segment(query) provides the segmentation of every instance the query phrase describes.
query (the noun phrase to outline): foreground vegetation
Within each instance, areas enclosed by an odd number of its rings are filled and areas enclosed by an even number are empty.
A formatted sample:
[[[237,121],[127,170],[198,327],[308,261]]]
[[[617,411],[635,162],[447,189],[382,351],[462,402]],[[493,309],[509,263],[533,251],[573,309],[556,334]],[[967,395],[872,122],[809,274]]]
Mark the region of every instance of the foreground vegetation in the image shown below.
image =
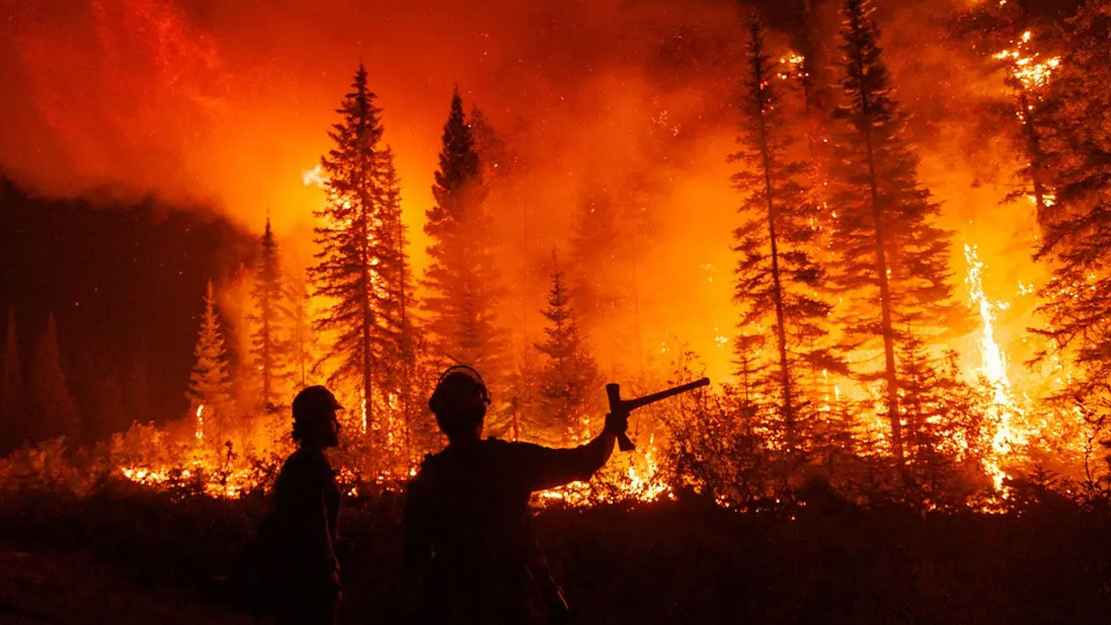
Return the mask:
[[[765,623],[1102,623],[1111,607],[1111,510],[1104,501],[1075,502],[1033,486],[1018,486],[1023,501],[1004,514],[920,512],[894,504],[853,505],[815,482],[796,498],[760,512],[736,513],[694,497],[648,504],[615,504],[579,509],[547,508],[537,511],[537,527],[553,568],[584,623],[742,622]],[[155,492],[126,483],[111,482],[85,498],[27,492],[0,502],[0,551],[14,564],[1,579],[0,614],[17,615],[45,602],[66,607],[50,620],[67,623],[87,622],[104,600],[87,589],[106,585],[105,576],[121,580],[112,587],[117,622],[250,622],[249,613],[238,605],[238,560],[266,505],[261,493],[230,501],[184,492]],[[400,593],[400,494],[388,493],[348,501],[341,522],[345,598],[341,623],[397,623]],[[14,583],[21,571],[41,570],[54,577],[55,584]]]

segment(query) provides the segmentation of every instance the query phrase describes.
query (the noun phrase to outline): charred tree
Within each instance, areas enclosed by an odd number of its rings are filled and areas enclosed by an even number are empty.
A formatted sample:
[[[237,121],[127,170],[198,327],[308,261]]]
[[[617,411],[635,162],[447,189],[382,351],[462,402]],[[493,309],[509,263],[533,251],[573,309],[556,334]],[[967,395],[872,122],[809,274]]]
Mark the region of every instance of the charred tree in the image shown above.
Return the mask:
[[[834,286],[856,298],[846,318],[847,345],[857,349],[878,341],[881,345],[884,365],[877,377],[885,380],[886,416],[890,424],[892,452],[899,468],[905,463],[899,396],[899,373],[895,357],[901,335],[896,326],[916,333],[945,323],[951,316],[947,261],[949,234],[931,224],[940,209],[917,179],[917,156],[905,138],[906,117],[894,98],[878,41],[879,33],[871,15],[874,9],[868,0],[847,0],[843,9],[841,103],[833,113],[840,126],[833,139],[836,159],[834,204],[837,211],[832,244],[839,257],[832,279]]]
[[[472,132],[464,116],[462,101],[457,91],[453,94],[449,116],[444,127],[439,163],[432,190],[436,204],[426,212],[425,231],[432,241],[428,251],[431,261],[422,281],[429,292],[423,301],[431,359],[439,363],[465,362],[478,368],[492,385],[499,385],[505,375],[506,334],[498,325],[496,312],[501,290],[493,253],[494,245],[492,219],[484,203],[486,192]]]
[[[756,19],[751,20],[748,47],[748,68],[741,111],[744,119],[739,139],[740,149],[730,160],[741,163],[742,170],[733,176],[734,185],[747,196],[740,209],[742,224],[734,231],[735,251],[739,254],[734,299],[743,307],[739,325],[744,333],[761,335],[768,329],[773,337],[775,372],[771,384],[779,398],[775,407],[783,432],[785,450],[790,457],[800,450],[799,420],[808,405],[798,381],[800,369],[827,366],[834,361],[827,349],[819,346],[825,334],[821,324],[828,316],[831,306],[817,296],[826,275],[816,258],[818,208],[804,182],[809,166],[789,159],[791,136],[782,119],[779,102],[771,83],[775,74],[764,48],[763,29]],[[738,344],[743,359],[752,358],[753,341]]]

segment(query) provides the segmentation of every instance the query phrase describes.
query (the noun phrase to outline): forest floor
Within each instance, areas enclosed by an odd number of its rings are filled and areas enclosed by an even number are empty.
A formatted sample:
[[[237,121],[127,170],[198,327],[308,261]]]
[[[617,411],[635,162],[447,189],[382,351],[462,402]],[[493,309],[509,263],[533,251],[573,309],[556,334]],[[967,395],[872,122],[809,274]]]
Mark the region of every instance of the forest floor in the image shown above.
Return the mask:
[[[554,571],[582,623],[781,623],[1094,624],[1111,622],[1111,516],[1068,506],[1043,506],[1008,515],[919,513],[899,508],[862,510],[848,505],[760,514],[740,514],[703,506],[671,502],[633,507],[608,506],[582,510],[546,509],[537,514],[537,526]],[[172,500],[166,495],[122,490],[78,500],[35,497],[0,500],[0,623],[36,624],[135,623],[252,623],[250,615],[233,605],[228,585],[260,508],[259,501]],[[345,590],[340,623],[397,623],[400,551],[399,502],[395,495],[349,504],[342,518]]]

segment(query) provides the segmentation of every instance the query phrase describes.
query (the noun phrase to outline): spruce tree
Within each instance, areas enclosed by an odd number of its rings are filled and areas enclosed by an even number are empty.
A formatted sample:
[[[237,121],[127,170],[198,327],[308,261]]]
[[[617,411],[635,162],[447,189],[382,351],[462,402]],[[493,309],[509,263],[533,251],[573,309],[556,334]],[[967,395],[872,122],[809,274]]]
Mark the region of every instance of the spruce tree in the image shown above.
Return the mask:
[[[444,127],[439,163],[432,192],[436,203],[426,214],[425,230],[432,242],[428,250],[430,262],[423,281],[428,293],[423,301],[430,354],[437,363],[464,362],[478,368],[492,385],[499,386],[507,367],[505,331],[498,325],[496,310],[502,292],[493,254],[492,218],[484,203],[486,191],[471,129],[464,116],[462,101],[457,90],[453,95],[448,119]]]
[[[546,308],[541,312],[547,321],[544,341],[536,345],[536,349],[545,356],[538,385],[540,400],[538,422],[557,442],[567,435],[576,436],[581,432],[581,420],[593,397],[600,397],[601,387],[597,365],[589,353],[579,329],[562,273],[557,269],[553,272]]]
[[[366,69],[359,66],[352,87],[337,110],[343,120],[333,125],[330,136],[335,145],[320,162],[327,181],[327,205],[316,214],[317,263],[309,269],[315,295],[327,298],[329,305],[314,324],[315,330],[333,333],[335,338],[323,357],[332,364],[331,382],[354,382],[363,405],[361,426],[364,432],[372,432],[375,406],[374,381],[376,376],[389,377],[386,368],[396,354],[398,317],[396,311],[400,246],[395,242],[400,215],[392,153],[382,142],[381,110],[375,105],[376,95],[368,89]],[[388,389],[381,399],[388,401]]]
[[[7,318],[2,375],[0,379],[0,407],[2,407],[6,436],[0,443],[4,449],[15,447],[23,442],[27,433],[27,425],[30,421],[26,412],[28,405],[26,400],[27,390],[24,385],[22,361],[19,354],[18,338],[14,308],[9,308]]]
[[[30,388],[33,405],[31,413],[36,427],[39,440],[60,436],[65,436],[72,440],[80,437],[81,433],[78,411],[68,385],[61,361],[57,327],[53,313],[48,319],[46,328],[41,337],[31,363],[30,376]]]
[[[868,349],[879,342],[884,364],[879,373],[857,372],[866,379],[877,377],[884,380],[887,418],[890,424],[892,453],[901,468],[904,456],[899,397],[898,343],[905,335],[899,328],[909,328],[908,332],[922,333],[952,319],[947,261],[949,246],[948,233],[932,225],[940,207],[917,181],[917,157],[905,137],[906,117],[894,98],[878,41],[879,32],[872,18],[873,8],[868,0],[845,0],[841,33],[842,71],[842,103],[834,112],[839,125],[833,140],[836,159],[834,205],[837,213],[832,244],[839,257],[831,282],[850,297],[849,311],[845,316],[848,347]]]
[[[734,231],[735,251],[739,253],[734,298],[743,308],[739,322],[742,338],[737,345],[745,377],[752,371],[752,360],[758,359],[756,336],[772,335],[774,376],[767,384],[776,391],[775,411],[784,437],[785,450],[790,456],[800,448],[800,422],[812,412],[813,402],[808,402],[800,381],[802,370],[834,366],[835,362],[822,340],[825,335],[823,326],[831,308],[818,294],[826,274],[815,258],[819,210],[804,182],[810,167],[801,162],[791,161],[787,154],[792,146],[792,134],[785,126],[778,97],[772,85],[776,73],[764,48],[764,34],[758,19],[750,22],[747,62],[748,66],[741,109],[744,121],[739,139],[740,150],[730,158],[742,164],[742,170],[733,176],[733,183],[747,196],[740,209],[742,224]]]
[[[194,351],[194,364],[190,374],[187,396],[190,402],[191,414],[197,418],[195,432],[197,440],[207,440],[216,445],[220,444],[230,423],[233,392],[225,338],[216,308],[213,281],[207,283],[203,304],[202,318]]]
[[[253,311],[248,320],[252,326],[250,355],[261,384],[259,401],[264,411],[273,412],[283,403],[291,376],[288,370],[288,347],[287,328],[290,312],[287,308],[279,255],[268,217],[264,232],[260,240],[259,256],[252,295]]]

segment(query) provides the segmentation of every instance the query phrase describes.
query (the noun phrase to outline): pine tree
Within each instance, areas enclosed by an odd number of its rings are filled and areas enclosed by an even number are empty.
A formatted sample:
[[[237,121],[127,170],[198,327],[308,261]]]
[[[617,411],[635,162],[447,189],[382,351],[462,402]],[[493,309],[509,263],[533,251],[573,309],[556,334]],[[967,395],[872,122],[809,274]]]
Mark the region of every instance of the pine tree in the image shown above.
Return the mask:
[[[291,376],[288,370],[288,349],[287,326],[290,313],[285,304],[285,291],[276,242],[268,218],[260,243],[260,251],[252,296],[254,311],[247,320],[252,326],[250,355],[261,384],[259,400],[264,411],[273,413],[283,402]]]
[[[24,385],[22,361],[19,354],[18,338],[14,308],[9,308],[5,333],[4,357],[2,375],[0,379],[0,404],[5,424],[4,430],[9,433],[0,443],[5,450],[17,446],[24,441],[27,425],[30,421],[26,412],[28,407],[26,402],[27,390]]]
[[[948,233],[931,224],[940,208],[917,180],[917,157],[905,139],[906,116],[895,101],[877,42],[879,32],[871,17],[873,10],[869,0],[845,0],[842,28],[843,103],[834,113],[841,126],[833,141],[838,164],[834,199],[837,215],[832,243],[839,257],[837,271],[832,275],[834,285],[854,296],[855,304],[847,315],[845,331],[854,349],[881,343],[884,367],[878,375],[885,382],[886,414],[890,424],[892,452],[899,467],[903,466],[903,442],[898,392],[897,343],[903,336],[896,328],[910,328],[910,332],[922,332],[949,321],[953,313],[949,303],[951,289],[947,281]]]
[[[346,381],[355,382],[363,405],[362,431],[371,432],[374,428],[374,379],[380,372],[386,379],[388,371],[377,371],[387,365],[396,354],[398,317],[395,312],[399,265],[396,221],[400,216],[392,152],[381,143],[383,132],[375,94],[368,89],[366,69],[359,66],[351,88],[337,111],[344,118],[332,127],[330,135],[335,145],[320,162],[327,179],[328,203],[317,215],[320,224],[316,227],[317,263],[309,270],[314,286],[314,294],[328,298],[330,305],[314,325],[316,330],[334,332],[335,339],[325,354],[325,360],[333,363],[332,382]]]
[[[544,429],[558,441],[568,435],[574,436],[580,434],[582,418],[593,397],[598,396],[600,386],[597,365],[589,353],[580,333],[561,272],[557,268],[553,273],[546,308],[541,312],[547,321],[544,341],[536,345],[536,349],[546,357],[539,380],[540,414],[538,420]]]
[[[1044,97],[1046,83],[1058,60],[1047,52],[1061,44],[1054,35],[1060,30],[1053,26],[1045,12],[1038,10],[1030,0],[1015,0],[1001,3],[993,2],[977,3],[958,13],[954,30],[960,36],[973,36],[976,44],[994,52],[993,56],[1005,69],[1005,83],[1013,94],[1013,106],[999,107],[998,127],[1017,131],[1012,137],[1024,162],[1017,172],[1022,184],[1006,197],[1005,202],[1028,196],[1033,202],[1038,222],[1044,224],[1050,213],[1049,209],[1053,202],[1053,192],[1049,185],[1051,175],[1047,142],[1053,132],[1049,120],[1052,115],[1052,108]]]
[[[971,485],[958,483],[962,476],[955,470],[962,461],[978,469],[984,461],[983,434],[984,416],[988,411],[985,398],[962,379],[955,352],[949,351],[939,359],[930,359],[925,342],[909,334],[899,345],[900,397],[906,428],[904,438],[908,473],[912,476],[921,496],[936,504],[969,494]]]
[[[1042,302],[1039,309],[1047,325],[1038,331],[1052,343],[1040,356],[1058,352],[1076,363],[1071,383],[1060,396],[1077,406],[1101,406],[1092,419],[1106,418],[1111,396],[1106,380],[1111,379],[1111,302],[1111,202],[1111,139],[1105,129],[1111,126],[1111,95],[1107,87],[1111,78],[1111,8],[1104,2],[1092,0],[1083,3],[1067,24],[1064,37],[1071,45],[1053,74],[1046,97],[1052,116],[1045,124],[1053,129],[1054,139],[1049,158],[1050,183],[1056,194],[1056,202],[1048,208],[1049,218],[1043,221],[1043,240],[1036,257],[1051,262],[1052,277],[1041,291]]]
[[[804,182],[809,166],[788,159],[792,138],[783,121],[779,101],[772,84],[775,72],[765,51],[762,25],[755,19],[751,20],[748,59],[749,74],[746,81],[740,151],[730,157],[744,166],[733,178],[735,186],[747,195],[740,209],[743,219],[734,234],[738,259],[734,299],[743,306],[740,321],[741,334],[754,339],[767,333],[774,337],[774,379],[768,382],[778,396],[775,407],[788,455],[796,453],[802,444],[799,422],[812,413],[813,403],[807,401],[800,379],[803,368],[818,369],[839,365],[822,343],[825,333],[822,326],[832,307],[817,296],[826,274],[815,259],[818,211]],[[755,340],[743,340],[737,344],[743,368],[760,355],[752,352]]]
[[[412,423],[421,413],[420,402],[415,401],[417,356],[420,346],[411,309],[411,270],[406,251],[407,238],[401,212],[400,193],[400,182],[393,164],[392,151],[387,147],[384,151],[379,187],[378,214],[373,227],[375,243],[373,305],[376,323],[374,347],[382,377],[380,385],[385,393],[386,404],[390,407],[391,421],[383,426],[388,431],[387,442],[392,439],[394,451],[402,451],[407,458],[412,456]]]
[[[81,437],[79,416],[75,402],[70,392],[61,361],[57,327],[53,313],[48,319],[46,328],[39,341],[35,355],[31,362],[30,379],[30,387],[33,406],[32,410],[33,422],[37,424],[37,438],[40,440],[62,435],[72,440]]]
[[[229,424],[233,393],[226,343],[216,308],[213,281],[207,283],[203,304],[203,312],[197,341],[194,350],[194,364],[190,374],[187,396],[191,404],[191,410],[197,418],[196,436],[198,440],[208,440],[217,446],[221,443]]]
[[[464,362],[477,367],[494,387],[500,385],[506,370],[506,336],[497,323],[496,306],[502,293],[493,255],[492,219],[484,204],[486,193],[479,160],[471,130],[464,117],[461,99],[457,91],[453,94],[449,117],[444,127],[439,163],[432,190],[436,203],[427,213],[425,231],[433,241],[428,251],[431,261],[423,281],[429,293],[423,302],[432,358],[441,363]]]

